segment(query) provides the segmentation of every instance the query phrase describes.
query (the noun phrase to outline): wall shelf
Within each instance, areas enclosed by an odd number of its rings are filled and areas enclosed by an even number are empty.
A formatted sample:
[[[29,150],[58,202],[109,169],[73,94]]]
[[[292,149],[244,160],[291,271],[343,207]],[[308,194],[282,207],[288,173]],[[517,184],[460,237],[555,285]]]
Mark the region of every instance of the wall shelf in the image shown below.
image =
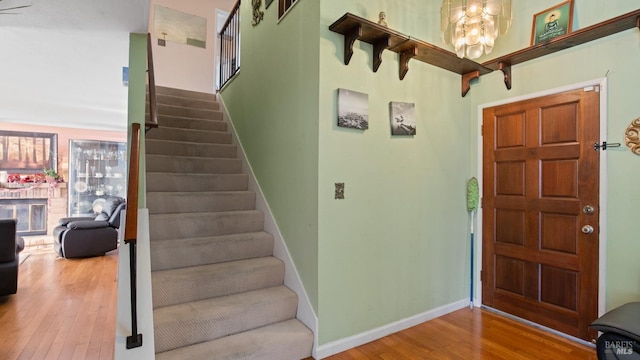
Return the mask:
[[[350,13],[346,14],[329,26],[329,29],[344,36],[344,64],[348,65],[353,54],[353,46],[356,39],[373,45],[373,72],[377,71],[382,62],[382,51],[388,50],[399,54],[399,77],[402,81],[409,69],[408,63],[412,58],[461,75],[463,98],[470,89],[470,82],[474,79],[497,70],[503,71],[506,88],[511,89],[512,80],[511,71],[512,66],[623,31],[636,27],[640,28],[640,9],[628,13],[588,27],[555,38],[547,42],[526,48],[480,64],[465,58],[459,58],[456,54],[426,42],[411,37]]]
[[[373,45],[373,72],[377,71],[382,62],[382,53],[385,49],[399,54],[399,78],[402,80],[409,70],[409,60],[415,59],[453,72],[462,75],[462,97],[470,90],[469,82],[473,79],[493,71],[487,67],[465,58],[459,58],[453,53],[426,42],[416,39],[350,13],[347,13],[329,27],[330,30],[344,35],[344,64],[348,65],[353,53],[353,45],[356,39]]]
[[[511,89],[511,66],[551,54],[563,50],[627,30],[636,27],[640,27],[640,9],[628,13],[570,33],[554,38],[547,42],[528,47],[520,50],[489,61],[482,64],[484,66],[493,70],[499,70],[503,71],[505,84],[507,89]]]

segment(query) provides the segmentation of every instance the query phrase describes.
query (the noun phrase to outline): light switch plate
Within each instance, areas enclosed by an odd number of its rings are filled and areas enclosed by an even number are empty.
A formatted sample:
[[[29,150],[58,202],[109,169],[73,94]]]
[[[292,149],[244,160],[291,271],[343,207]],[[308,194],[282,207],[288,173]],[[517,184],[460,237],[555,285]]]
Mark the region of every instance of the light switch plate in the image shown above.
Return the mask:
[[[344,199],[344,188],[345,184],[341,182],[342,183],[335,183],[335,199]]]

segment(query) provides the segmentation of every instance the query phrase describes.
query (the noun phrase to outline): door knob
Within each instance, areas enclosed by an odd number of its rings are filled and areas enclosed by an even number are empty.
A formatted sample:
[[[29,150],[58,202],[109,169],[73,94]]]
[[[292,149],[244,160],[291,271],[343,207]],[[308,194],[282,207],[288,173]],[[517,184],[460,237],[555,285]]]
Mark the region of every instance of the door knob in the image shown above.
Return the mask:
[[[583,213],[589,215],[590,215],[594,214],[595,210],[593,206],[589,205],[587,205],[583,207]]]
[[[590,234],[594,232],[594,230],[593,226],[589,225],[584,225],[581,229],[582,233],[586,234]]]

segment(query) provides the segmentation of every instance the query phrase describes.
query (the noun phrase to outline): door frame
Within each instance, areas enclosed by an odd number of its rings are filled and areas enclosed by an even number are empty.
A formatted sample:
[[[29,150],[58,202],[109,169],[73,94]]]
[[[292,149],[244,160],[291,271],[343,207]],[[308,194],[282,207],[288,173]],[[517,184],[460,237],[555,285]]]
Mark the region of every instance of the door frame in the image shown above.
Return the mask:
[[[483,189],[483,138],[482,134],[483,112],[485,108],[493,107],[524,100],[527,100],[592,86],[600,86],[600,142],[607,141],[607,78],[605,77],[574,84],[513,97],[478,105],[477,116],[477,177],[480,189]],[[598,317],[605,313],[606,289],[606,269],[607,217],[607,178],[606,174],[607,164],[606,151],[600,150],[599,203],[600,201],[599,222],[600,233],[599,238],[598,309]],[[474,258],[474,263],[479,264],[474,271],[474,293],[473,302],[476,307],[482,306],[482,285],[480,281],[480,272],[482,267],[483,219],[482,207],[478,207],[475,231],[475,247],[477,251]]]

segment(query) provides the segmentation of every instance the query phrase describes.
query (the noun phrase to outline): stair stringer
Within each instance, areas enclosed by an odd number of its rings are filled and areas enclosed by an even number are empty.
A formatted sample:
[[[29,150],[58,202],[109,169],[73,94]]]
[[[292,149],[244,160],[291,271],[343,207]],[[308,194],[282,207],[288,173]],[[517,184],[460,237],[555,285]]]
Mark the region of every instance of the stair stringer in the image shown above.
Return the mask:
[[[273,256],[283,261],[285,268],[285,273],[284,284],[298,295],[298,305],[296,318],[314,332],[314,339],[312,351],[312,355],[316,358],[318,339],[318,318],[313,308],[291,255],[274,218],[251,166],[246,156],[246,154],[241,142],[238,137],[232,120],[229,115],[224,99],[219,94],[216,94],[218,101],[221,105],[221,110],[223,114],[223,119],[229,126],[229,130],[232,135],[232,143],[236,145],[238,150],[238,156],[241,160],[243,173],[248,174],[248,189],[255,192],[256,196],[255,203],[255,209],[264,213],[264,231],[273,235],[274,239],[274,245]]]

